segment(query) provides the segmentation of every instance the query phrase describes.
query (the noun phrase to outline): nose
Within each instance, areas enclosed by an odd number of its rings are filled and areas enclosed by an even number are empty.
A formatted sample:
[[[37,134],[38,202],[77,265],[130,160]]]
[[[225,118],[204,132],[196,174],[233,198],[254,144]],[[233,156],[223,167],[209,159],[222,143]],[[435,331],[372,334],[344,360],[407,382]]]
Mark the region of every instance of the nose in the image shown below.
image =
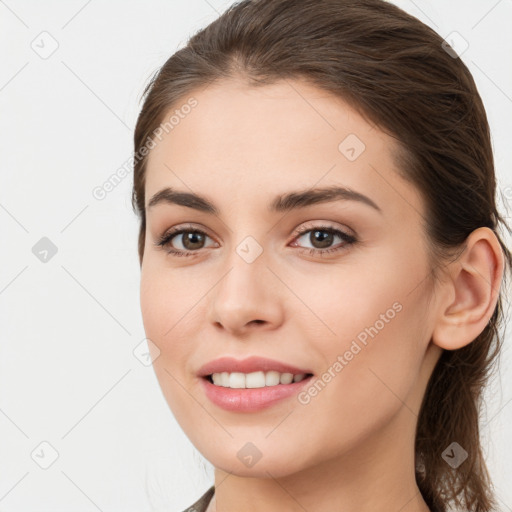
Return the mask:
[[[271,330],[279,327],[283,321],[284,311],[282,298],[283,286],[273,272],[267,267],[265,258],[262,254],[255,260],[249,263],[235,253],[229,261],[228,269],[210,293],[209,320],[218,330],[224,330],[230,334],[240,336],[256,330]]]

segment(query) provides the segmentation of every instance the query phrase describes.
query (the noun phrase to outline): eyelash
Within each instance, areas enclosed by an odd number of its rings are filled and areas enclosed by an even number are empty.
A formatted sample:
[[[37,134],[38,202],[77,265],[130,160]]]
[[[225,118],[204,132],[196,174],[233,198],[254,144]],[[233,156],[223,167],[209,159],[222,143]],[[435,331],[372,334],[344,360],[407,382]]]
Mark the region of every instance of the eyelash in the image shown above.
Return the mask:
[[[298,248],[299,252],[303,252],[308,251],[310,255],[322,255],[326,253],[337,252],[344,250],[349,246],[358,242],[356,237],[331,226],[323,226],[307,226],[306,228],[294,233],[294,240],[311,231],[320,231],[339,236],[343,239],[344,243],[341,247],[337,247],[324,249]],[[173,256],[180,257],[196,256],[200,250],[192,251],[184,251],[168,247],[172,239],[178,235],[191,232],[200,234],[209,237],[208,234],[201,230],[192,226],[181,227],[173,228],[161,236],[155,244],[157,246],[165,249],[167,253]]]

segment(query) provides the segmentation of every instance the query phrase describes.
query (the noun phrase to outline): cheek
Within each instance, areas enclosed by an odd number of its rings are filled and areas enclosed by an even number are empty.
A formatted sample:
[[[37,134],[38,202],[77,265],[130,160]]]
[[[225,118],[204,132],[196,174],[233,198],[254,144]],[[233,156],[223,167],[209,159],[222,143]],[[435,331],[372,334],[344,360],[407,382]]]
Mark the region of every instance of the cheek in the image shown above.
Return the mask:
[[[389,331],[390,324],[397,324],[397,319],[417,314],[424,305],[417,302],[423,298],[414,292],[425,273],[421,264],[421,259],[400,256],[390,248],[387,252],[382,250],[373,257],[360,258],[355,264],[351,261],[347,263],[310,271],[307,275],[285,274],[286,281],[292,283],[293,294],[287,302],[290,316],[296,322],[303,323],[302,328],[309,331],[310,336],[316,336],[316,340],[327,348],[326,353],[330,354],[333,349],[339,351],[354,338],[370,339],[369,328],[373,333]],[[400,311],[407,307],[406,314]]]
[[[165,394],[169,395],[165,390],[174,388],[174,379],[170,376],[175,374],[181,363],[186,356],[186,345],[182,343],[176,343],[176,334],[183,325],[187,318],[182,311],[183,307],[183,297],[176,292],[176,288],[166,275],[147,264],[142,270],[140,288],[140,304],[145,334],[155,346],[154,351],[158,356],[153,358],[153,367],[156,375]],[[175,376],[181,381],[180,376]],[[183,317],[181,323],[179,317]]]
[[[191,406],[191,399],[186,390],[190,385],[186,374],[193,346],[190,342],[192,337],[186,335],[188,325],[199,320],[194,315],[193,303],[198,302],[187,298],[187,286],[185,289],[170,276],[171,269],[163,270],[155,265],[151,267],[149,259],[144,264],[141,275],[140,292],[140,300],[141,310],[146,337],[150,339],[154,345],[152,366],[164,396],[172,412],[180,423],[187,420],[187,407]],[[181,425],[188,429],[190,425]]]
[[[144,326],[147,337],[151,338],[159,346],[158,339],[160,335],[165,332],[163,322],[166,316],[162,314],[163,306],[167,300],[167,292],[159,283],[158,276],[149,266],[145,261],[141,271],[140,294],[140,300],[141,312]]]
[[[180,383],[186,387],[190,386],[191,370],[195,343],[198,338],[197,332],[202,329],[205,321],[204,309],[205,297],[212,284],[198,277],[183,275],[183,271],[178,271],[148,258],[141,271],[140,294],[140,305],[146,337],[154,343],[158,351],[158,356],[153,362],[153,366],[165,394],[171,397],[175,391],[179,395]]]
[[[184,280],[181,276],[180,272],[148,258],[144,263],[141,271],[140,292],[140,300],[141,312],[146,332],[151,331],[154,336],[165,343],[176,333],[180,331],[192,318],[200,296],[204,295],[205,291],[201,292],[200,280],[188,279]],[[189,286],[188,282],[194,284]]]
[[[424,350],[417,335],[424,329],[423,315],[418,314],[424,297],[410,295],[406,297],[392,292],[366,304],[366,314],[356,316],[352,303],[348,301],[343,320],[338,321],[337,330],[340,334],[329,341],[318,340],[318,349],[325,361],[324,370],[305,392],[301,404],[305,404],[296,417],[316,439],[331,439],[330,443],[315,445],[315,441],[311,439],[312,446],[306,452],[316,453],[315,457],[322,456],[322,451],[334,450],[341,453],[350,447],[363,443],[374,434],[382,431],[391,420],[400,414],[408,422],[415,422],[415,407],[414,398]],[[333,314],[330,321],[336,320]]]
[[[322,336],[317,335],[317,349],[324,362],[325,370],[335,375],[332,400],[344,402],[347,407],[357,409],[358,402],[387,407],[399,401],[395,395],[405,397],[414,386],[429,339],[428,314],[428,298],[425,285],[426,265],[421,254],[411,256],[411,252],[382,251],[374,265],[365,264],[360,272],[354,268],[349,274],[341,271],[338,277],[334,271],[327,280],[317,281],[316,292],[308,294],[308,305],[312,311],[317,312],[323,323]],[[298,292],[306,293],[308,286]]]

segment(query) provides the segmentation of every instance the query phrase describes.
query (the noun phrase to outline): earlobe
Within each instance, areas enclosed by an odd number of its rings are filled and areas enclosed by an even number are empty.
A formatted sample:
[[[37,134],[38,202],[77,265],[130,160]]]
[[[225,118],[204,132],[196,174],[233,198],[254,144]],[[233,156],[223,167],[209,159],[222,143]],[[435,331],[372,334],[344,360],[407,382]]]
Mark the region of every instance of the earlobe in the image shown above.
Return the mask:
[[[487,325],[495,309],[499,294],[504,268],[504,256],[498,240],[492,230],[486,227],[482,227],[473,231],[466,240],[466,249],[458,259],[450,264],[449,272],[450,278],[442,286],[446,290],[439,296],[447,298],[439,302],[436,325],[432,337],[433,343],[446,350],[455,350],[468,344],[478,337]]]

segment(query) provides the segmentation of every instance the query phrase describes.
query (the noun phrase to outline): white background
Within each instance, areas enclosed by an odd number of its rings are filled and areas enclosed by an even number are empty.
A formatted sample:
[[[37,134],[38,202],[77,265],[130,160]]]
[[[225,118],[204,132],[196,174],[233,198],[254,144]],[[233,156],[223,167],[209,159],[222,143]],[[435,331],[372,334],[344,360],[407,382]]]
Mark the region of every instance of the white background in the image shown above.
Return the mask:
[[[181,511],[195,501],[213,481],[212,467],[207,463],[204,471],[201,457],[177,425],[163,397],[151,366],[144,366],[132,353],[145,337],[139,306],[139,268],[137,256],[137,219],[131,208],[131,173],[101,201],[91,194],[125,163],[132,153],[132,139],[142,91],[151,74],[197,30],[213,20],[230,4],[216,0],[121,1],[75,0],[66,2],[5,0],[0,2],[0,35],[2,61],[0,69],[0,227],[1,233],[0,290],[0,512],[39,511]],[[395,2],[445,36],[456,30],[470,45],[461,56],[472,72],[486,106],[491,126],[500,187],[512,203],[512,181],[510,145],[512,125],[512,4],[511,0],[436,1],[404,0]],[[484,446],[503,511],[512,511],[512,442],[512,381],[510,339],[508,335],[500,371],[488,393],[484,420]],[[45,264],[35,257],[31,248],[44,236],[57,247],[57,253]],[[55,53],[43,60],[32,47],[46,36],[45,48],[52,44],[46,30],[59,45]],[[47,470],[34,461],[49,462],[52,450],[42,443],[48,441],[59,456]]]

